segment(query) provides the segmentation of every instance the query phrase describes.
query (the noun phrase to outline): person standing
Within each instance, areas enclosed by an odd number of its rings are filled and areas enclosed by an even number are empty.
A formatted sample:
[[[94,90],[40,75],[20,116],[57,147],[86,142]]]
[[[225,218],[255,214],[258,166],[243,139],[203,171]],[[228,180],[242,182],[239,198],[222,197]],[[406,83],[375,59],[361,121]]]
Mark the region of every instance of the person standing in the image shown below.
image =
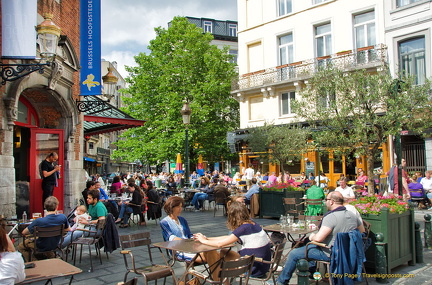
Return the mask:
[[[42,191],[43,189],[42,206],[43,206],[45,201],[49,196],[53,196],[54,187],[57,186],[57,180],[59,177],[59,172],[61,168],[61,165],[53,165],[58,159],[58,155],[56,152],[52,152],[41,162],[40,167],[41,174],[42,178]]]
[[[249,164],[247,170],[246,168],[244,175],[245,173],[245,178],[247,189],[248,191],[252,185],[251,181],[254,176],[254,169],[252,168],[252,164]]]

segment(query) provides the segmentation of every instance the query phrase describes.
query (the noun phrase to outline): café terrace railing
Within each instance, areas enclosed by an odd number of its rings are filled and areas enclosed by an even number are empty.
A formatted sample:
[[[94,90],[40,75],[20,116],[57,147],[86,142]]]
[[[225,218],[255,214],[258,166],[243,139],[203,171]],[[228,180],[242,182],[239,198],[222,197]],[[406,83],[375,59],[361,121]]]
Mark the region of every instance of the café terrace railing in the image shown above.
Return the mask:
[[[285,81],[303,80],[311,77],[316,72],[322,68],[331,66],[345,70],[356,69],[364,69],[381,66],[387,63],[387,47],[382,44],[360,48],[355,51],[348,50],[331,55],[305,60],[266,69],[241,75],[239,76],[239,80],[232,83],[232,91],[240,91],[246,89],[278,83]]]

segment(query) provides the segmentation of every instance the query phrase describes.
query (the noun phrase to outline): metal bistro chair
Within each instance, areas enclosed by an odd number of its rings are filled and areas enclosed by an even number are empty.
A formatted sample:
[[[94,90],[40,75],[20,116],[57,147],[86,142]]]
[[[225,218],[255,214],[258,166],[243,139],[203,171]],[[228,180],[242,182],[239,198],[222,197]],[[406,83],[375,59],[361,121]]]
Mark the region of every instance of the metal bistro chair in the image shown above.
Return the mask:
[[[29,261],[31,261],[33,255],[36,259],[47,259],[54,258],[60,256],[63,260],[63,252],[59,246],[48,250],[42,251],[38,248],[37,243],[38,245],[38,239],[58,238],[59,242],[57,244],[63,244],[64,228],[62,224],[57,226],[45,227],[34,227],[34,233],[28,237],[34,239],[35,244],[34,248],[28,248],[31,252]],[[61,255],[57,254],[60,253]]]
[[[301,213],[301,210],[299,210],[299,207],[303,206],[301,203],[297,205],[296,198],[281,198],[283,199],[283,203],[285,210],[285,214],[289,214],[298,215]]]
[[[127,272],[125,274],[124,278],[124,282],[126,282],[128,274],[132,272],[138,275],[143,275],[145,284],[148,284],[148,281],[151,281],[159,279],[164,278],[164,285],[166,281],[166,277],[172,276],[175,285],[176,281],[175,275],[173,270],[170,266],[162,265],[156,265],[153,261],[151,250],[153,247],[151,246],[152,242],[150,238],[150,232],[135,233],[137,234],[124,235],[120,236],[121,245],[122,249],[121,254],[123,254],[125,264]],[[135,257],[130,249],[131,248],[136,248],[142,246],[147,246],[148,258],[151,264],[147,266],[137,267]],[[131,256],[130,257],[130,263],[128,263],[127,255]],[[137,256],[142,256],[142,253]],[[147,260],[147,258],[143,259]]]
[[[255,257],[253,256],[243,256],[236,260],[232,261],[228,261],[222,260],[221,265],[221,269],[219,273],[219,281],[212,280],[210,276],[198,271],[194,269],[191,269],[187,272],[200,280],[204,280],[202,284],[208,283],[213,284],[219,284],[221,285],[226,284],[225,282],[229,281],[229,284],[233,284],[233,280],[236,278],[240,278],[239,284],[243,284],[241,280],[246,279],[244,284],[248,284],[252,269]]]
[[[264,284],[270,279],[272,279],[274,284],[276,284],[275,274],[278,272],[278,269],[282,259],[283,253],[286,244],[286,240],[285,238],[282,242],[277,244],[272,251],[272,257],[270,261],[266,261],[261,258],[255,258],[255,262],[258,262],[270,264],[270,268],[269,270],[264,277],[260,278],[254,277],[250,277],[251,280],[261,281],[263,285]]]
[[[224,193],[220,191],[214,194],[214,199],[215,203],[214,210],[214,217],[215,217],[218,206],[221,205],[223,206],[223,214],[226,215],[227,205],[228,199]]]
[[[79,238],[71,243],[73,247],[73,253],[72,253],[74,260],[74,266],[76,261],[76,256],[77,246],[79,245],[81,246],[80,251],[80,264],[82,257],[82,249],[83,245],[87,245],[89,250],[90,262],[91,267],[89,271],[93,272],[92,256],[91,251],[91,246],[95,245],[96,254],[99,255],[100,263],[102,264],[100,245],[101,241],[103,244],[103,233],[106,223],[106,219],[101,219],[103,220],[98,220],[96,226],[95,230],[83,229],[84,233],[84,236]],[[106,254],[108,259],[108,251]]]

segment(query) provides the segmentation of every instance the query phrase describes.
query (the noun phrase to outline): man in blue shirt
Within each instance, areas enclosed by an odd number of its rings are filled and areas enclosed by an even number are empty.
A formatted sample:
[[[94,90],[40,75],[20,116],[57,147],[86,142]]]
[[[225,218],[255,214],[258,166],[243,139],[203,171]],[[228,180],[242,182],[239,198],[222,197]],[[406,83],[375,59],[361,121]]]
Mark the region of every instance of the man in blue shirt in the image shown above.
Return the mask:
[[[256,178],[252,178],[251,181],[252,185],[251,187],[245,195],[245,202],[246,204],[250,204],[250,201],[253,194],[258,194],[260,189],[260,188],[257,183],[257,179]]]
[[[53,196],[49,196],[44,203],[44,207],[47,212],[45,217],[36,219],[26,228],[22,231],[22,235],[25,236],[34,233],[34,226],[41,227],[49,227],[61,225],[64,225],[65,231],[66,233],[69,229],[69,223],[66,216],[63,214],[57,214],[59,202],[57,198]],[[47,251],[47,252],[51,251],[55,249],[59,243],[61,236],[55,237],[42,237],[37,239],[36,244],[38,251],[43,252]],[[24,239],[24,242],[18,245],[18,249],[22,254],[26,262],[30,261],[31,248],[35,248],[35,244],[33,239]],[[55,256],[48,256],[47,257],[52,258]]]

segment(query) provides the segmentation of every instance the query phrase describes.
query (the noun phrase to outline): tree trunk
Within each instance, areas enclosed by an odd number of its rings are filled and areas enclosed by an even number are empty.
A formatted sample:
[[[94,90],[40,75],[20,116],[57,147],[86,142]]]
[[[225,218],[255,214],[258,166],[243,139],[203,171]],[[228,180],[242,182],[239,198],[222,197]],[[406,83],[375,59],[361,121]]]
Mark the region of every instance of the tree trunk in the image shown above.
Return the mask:
[[[367,152],[367,167],[368,185],[368,194],[372,194],[372,196],[375,192],[374,185],[374,176],[373,172],[374,162],[374,154],[371,148]]]

